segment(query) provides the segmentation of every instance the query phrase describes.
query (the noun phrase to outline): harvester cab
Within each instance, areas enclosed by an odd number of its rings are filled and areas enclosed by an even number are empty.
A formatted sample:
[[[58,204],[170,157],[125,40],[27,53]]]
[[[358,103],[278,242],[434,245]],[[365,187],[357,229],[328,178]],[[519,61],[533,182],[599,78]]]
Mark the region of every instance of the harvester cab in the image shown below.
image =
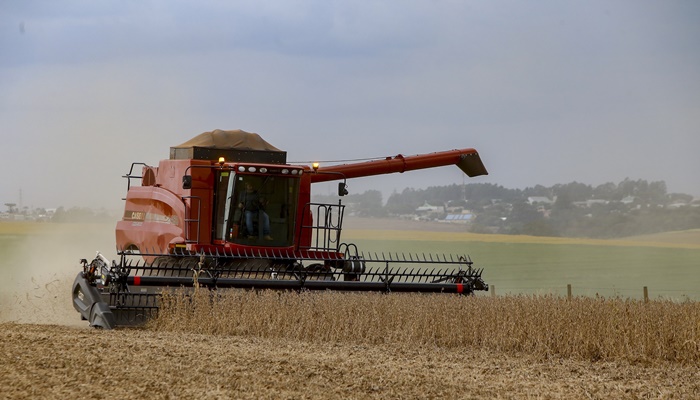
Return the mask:
[[[73,307],[92,325],[110,329],[116,326],[141,324],[157,313],[159,297],[165,287],[253,288],[258,289],[423,292],[447,292],[467,294],[487,288],[468,256],[368,255],[341,240],[344,205],[311,202],[312,183],[338,181],[338,195],[347,195],[346,179],[457,164],[469,177],[487,174],[476,150],[466,149],[412,156],[398,156],[364,162],[323,167],[287,164],[285,152],[264,141],[260,136],[242,131],[216,131],[204,133],[178,146],[170,147],[170,159],[160,161],[158,167],[135,162],[126,176],[127,184],[124,215],[116,227],[117,253],[120,259],[109,264],[101,253],[90,263],[85,262],[73,285]]]

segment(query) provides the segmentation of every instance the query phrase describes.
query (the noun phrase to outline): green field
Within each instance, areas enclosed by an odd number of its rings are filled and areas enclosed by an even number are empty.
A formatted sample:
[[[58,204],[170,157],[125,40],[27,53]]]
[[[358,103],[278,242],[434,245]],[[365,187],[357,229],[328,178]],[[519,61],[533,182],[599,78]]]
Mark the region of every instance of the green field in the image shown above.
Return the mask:
[[[663,240],[678,234],[658,235],[652,239],[619,241],[554,238],[538,238],[523,236],[456,234],[441,232],[403,231],[357,231],[349,230],[344,233],[344,241],[356,243],[361,251],[370,252],[469,255],[477,267],[484,268],[483,279],[494,287],[498,295],[526,293],[531,294],[555,293],[565,296],[567,284],[572,284],[573,295],[643,298],[643,286],[648,286],[649,298],[663,298],[700,300],[700,239],[700,232],[685,233],[683,243]],[[114,226],[110,224],[4,224],[0,225],[0,267],[5,273],[5,285],[0,285],[6,291],[21,281],[32,279],[37,282],[54,281],[54,277],[73,276],[79,270],[78,259],[94,257],[95,251],[100,250],[109,257],[114,257]]]
[[[581,244],[576,244],[576,240],[540,239],[525,240],[517,236],[508,237],[502,235],[497,241],[487,235],[468,235],[468,240],[444,240],[444,234],[436,234],[440,240],[433,240],[433,232],[416,232],[416,238],[408,240],[406,232],[402,232],[400,240],[393,239],[390,232],[382,238],[348,232],[346,239],[355,243],[364,252],[431,253],[463,255],[468,254],[478,268],[484,268],[483,277],[486,282],[495,286],[496,294],[539,294],[552,293],[567,295],[567,284],[571,284],[573,295],[643,298],[643,287],[647,285],[650,298],[663,298],[700,300],[700,246],[671,244],[667,247],[657,244],[605,241],[580,240]]]

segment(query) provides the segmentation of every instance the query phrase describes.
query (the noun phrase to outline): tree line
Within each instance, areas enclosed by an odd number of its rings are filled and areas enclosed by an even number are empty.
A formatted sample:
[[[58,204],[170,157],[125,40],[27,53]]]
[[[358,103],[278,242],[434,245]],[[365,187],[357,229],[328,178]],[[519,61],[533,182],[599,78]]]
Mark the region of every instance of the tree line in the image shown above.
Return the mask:
[[[679,230],[700,229],[700,202],[690,195],[681,193],[668,193],[665,182],[626,179],[618,183],[607,183],[595,186],[574,182],[547,187],[540,185],[523,189],[512,189],[489,183],[454,184],[445,186],[434,186],[423,189],[407,188],[400,192],[394,191],[384,203],[381,191],[373,190],[345,196],[342,201],[347,207],[346,213],[368,217],[417,218],[416,209],[426,204],[440,207],[444,212],[430,214],[429,219],[444,219],[448,213],[468,213],[473,217],[464,229],[471,232],[552,236],[610,238]],[[92,222],[113,221],[116,217],[106,210],[95,210],[79,207],[68,208],[60,207],[50,214],[44,209],[27,210],[27,206],[20,210],[14,203],[5,203],[8,211],[4,216],[22,215],[28,219],[56,222]],[[313,201],[338,204],[338,196],[325,195],[313,195]],[[551,200],[546,202],[532,202],[534,198]]]
[[[695,229],[700,228],[700,203],[693,201],[693,196],[681,193],[668,193],[665,182],[626,179],[616,184],[611,182],[595,186],[574,182],[547,187],[540,185],[523,189],[512,189],[489,183],[456,184],[445,186],[435,186],[424,189],[407,188],[402,191],[392,193],[384,204],[381,192],[374,190],[346,196],[344,202],[353,214],[368,217],[387,217],[408,218],[415,217],[416,209],[424,204],[443,207],[445,211],[432,217],[438,219],[444,218],[447,213],[469,212],[474,216],[465,229],[475,232],[553,236],[610,238],[677,230]],[[337,202],[338,196],[314,196],[315,201],[326,201]],[[552,202],[532,202],[533,198],[546,198]]]

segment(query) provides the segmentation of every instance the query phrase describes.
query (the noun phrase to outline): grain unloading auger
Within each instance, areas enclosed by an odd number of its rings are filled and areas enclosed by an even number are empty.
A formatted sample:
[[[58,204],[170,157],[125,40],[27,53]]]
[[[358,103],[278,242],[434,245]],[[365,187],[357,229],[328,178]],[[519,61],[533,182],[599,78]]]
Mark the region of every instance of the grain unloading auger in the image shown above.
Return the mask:
[[[170,148],[170,159],[160,161],[158,168],[135,162],[126,177],[128,188],[123,219],[117,223],[116,234],[118,261],[110,261],[99,253],[92,261],[82,260],[83,268],[74,281],[72,292],[74,307],[91,325],[104,328],[142,324],[157,313],[159,297],[165,287],[243,288],[248,289],[367,291],[392,292],[433,292],[467,294],[489,289],[467,255],[369,254],[341,241],[344,204],[311,203],[311,183],[339,180],[338,195],[347,194],[345,179],[451,165],[456,165],[471,177],[487,173],[475,149],[465,149],[411,156],[398,156],[372,161],[323,167],[286,164],[286,153],[275,148],[254,133],[216,130],[204,133],[181,145]],[[141,166],[141,175],[134,175],[135,166]],[[138,178],[141,186],[131,185]]]

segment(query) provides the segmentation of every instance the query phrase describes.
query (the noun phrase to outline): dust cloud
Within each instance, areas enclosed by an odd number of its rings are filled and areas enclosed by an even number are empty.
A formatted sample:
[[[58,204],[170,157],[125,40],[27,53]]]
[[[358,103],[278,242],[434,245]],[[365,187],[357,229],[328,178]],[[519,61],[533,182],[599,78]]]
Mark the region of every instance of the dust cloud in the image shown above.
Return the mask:
[[[3,237],[7,245],[0,252],[0,269],[3,273],[3,277],[0,281],[0,322],[8,322],[87,326],[86,322],[80,320],[79,314],[73,309],[71,295],[71,286],[76,275],[81,269],[80,258],[92,259],[98,250],[111,259],[115,257],[114,224],[32,224],[30,233]]]

